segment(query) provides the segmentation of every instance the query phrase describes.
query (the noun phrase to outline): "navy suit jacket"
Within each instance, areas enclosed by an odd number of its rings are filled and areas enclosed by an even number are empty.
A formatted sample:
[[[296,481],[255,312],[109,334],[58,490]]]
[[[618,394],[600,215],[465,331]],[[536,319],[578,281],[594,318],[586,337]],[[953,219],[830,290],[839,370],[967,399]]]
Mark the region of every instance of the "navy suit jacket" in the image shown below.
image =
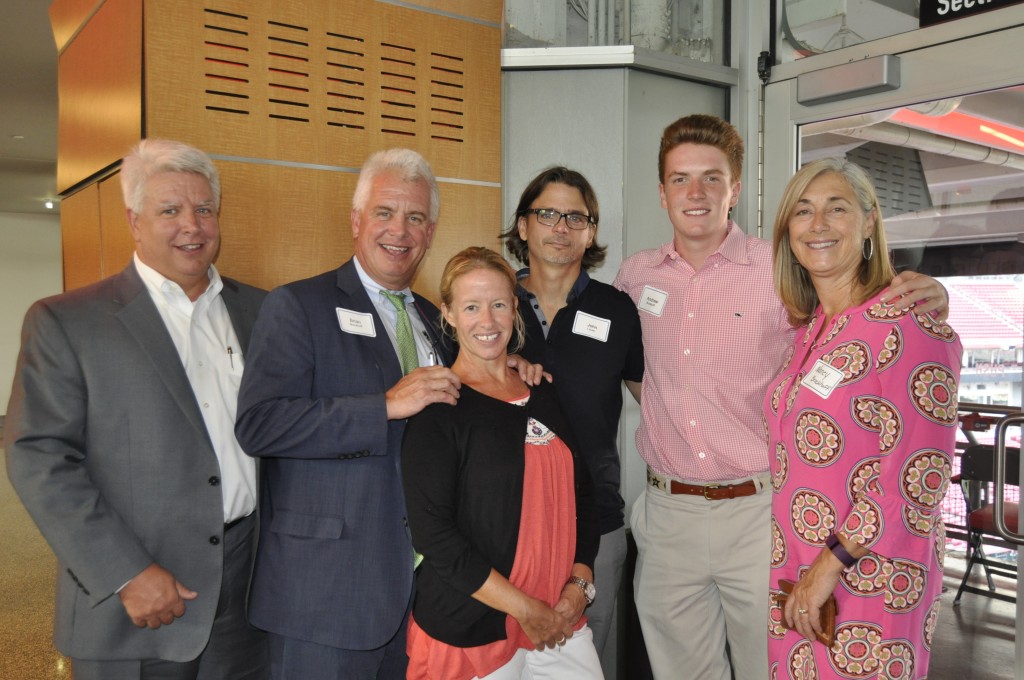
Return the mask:
[[[261,487],[261,533],[250,597],[249,617],[253,624],[272,633],[334,647],[357,650],[374,649],[388,643],[403,622],[413,588],[413,556],[400,473],[400,450],[406,421],[386,419],[385,392],[402,378],[400,363],[388,335],[359,278],[351,260],[337,270],[280,287],[269,294],[256,323],[240,391],[236,434],[245,452],[263,459]],[[375,336],[342,331],[338,309],[372,316]],[[416,295],[416,303],[436,347],[441,345],[435,331],[438,311],[430,302]]]
[[[36,302],[26,316],[5,433],[8,472],[11,482],[58,558],[55,636],[57,648],[71,657],[107,660],[149,658],[184,661],[196,658],[207,645],[217,608],[222,579],[224,518],[219,464],[195,396],[171,336],[133,264],[120,273],[90,286]],[[154,630],[135,628],[115,591],[154,561],[200,595],[186,604],[186,614],[171,625]],[[223,277],[222,297],[245,356],[250,332],[265,292]]]

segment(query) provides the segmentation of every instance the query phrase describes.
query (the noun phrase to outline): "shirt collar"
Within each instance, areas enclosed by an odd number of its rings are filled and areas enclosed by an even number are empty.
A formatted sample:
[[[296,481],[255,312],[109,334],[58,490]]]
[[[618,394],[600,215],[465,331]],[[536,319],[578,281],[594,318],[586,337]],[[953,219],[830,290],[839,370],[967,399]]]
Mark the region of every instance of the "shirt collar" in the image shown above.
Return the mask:
[[[181,295],[187,297],[180,285],[164,276],[140,260],[136,251],[133,255],[133,260],[136,270],[150,294],[166,298],[170,295]],[[205,291],[194,301],[198,303],[201,299],[214,297],[220,293],[223,288],[223,282],[215,266],[211,264],[208,270],[209,283]]]
[[[725,238],[716,250],[710,257],[718,255],[736,264],[746,265],[750,263],[747,247],[747,236],[734,221],[729,220]],[[653,257],[649,262],[649,266],[654,267],[659,265],[668,259],[681,258],[674,246],[674,241],[669,241],[656,250]]]
[[[567,304],[571,304],[577,300],[583,293],[590,281],[589,275],[585,270],[581,268],[580,273],[566,297]],[[521,281],[530,276],[530,268],[526,267],[519,270],[516,275],[517,280],[517,284],[515,292],[517,297],[521,300],[525,301],[535,296],[522,285]]]
[[[404,293],[406,296],[406,304],[413,300],[413,296],[410,288],[406,287],[400,290],[393,290],[385,288],[371,278],[365,271],[360,264],[357,257],[353,256],[352,260],[354,264],[359,278],[363,286],[371,300],[375,301],[381,298],[380,291],[386,291],[394,293]]]

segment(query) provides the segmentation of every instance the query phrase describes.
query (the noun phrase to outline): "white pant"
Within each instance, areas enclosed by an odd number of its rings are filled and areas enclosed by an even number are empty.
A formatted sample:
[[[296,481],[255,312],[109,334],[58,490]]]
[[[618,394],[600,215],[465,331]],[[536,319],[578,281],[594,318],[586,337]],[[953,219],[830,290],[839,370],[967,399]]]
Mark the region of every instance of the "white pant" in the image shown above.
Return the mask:
[[[767,627],[769,600],[771,486],[752,496],[708,502],[702,496],[672,495],[649,486],[632,507],[631,519],[632,531],[639,550],[634,580],[635,601],[650,662],[655,677],[661,680],[731,680],[730,663],[736,680],[759,680],[767,677]]]
[[[540,651],[520,649],[508,663],[484,677],[477,680],[604,680],[598,656],[594,647],[592,633],[588,626],[584,626],[565,642],[563,646]]]

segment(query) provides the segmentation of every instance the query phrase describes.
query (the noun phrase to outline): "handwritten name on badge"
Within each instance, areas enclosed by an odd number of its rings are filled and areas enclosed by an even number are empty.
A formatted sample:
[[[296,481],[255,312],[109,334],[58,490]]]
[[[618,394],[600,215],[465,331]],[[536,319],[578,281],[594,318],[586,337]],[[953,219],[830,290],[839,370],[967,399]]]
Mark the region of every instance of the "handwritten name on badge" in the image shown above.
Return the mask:
[[[664,307],[667,301],[668,293],[650,286],[645,286],[638,301],[637,305],[638,309],[660,317],[663,313]]]
[[[376,334],[372,315],[367,313],[361,313],[338,307],[336,311],[338,317],[340,328],[343,332],[370,337],[376,337]]]
[[[607,342],[610,328],[610,320],[587,314],[581,311],[577,311],[575,317],[572,332],[576,334],[598,340],[602,342]]]
[[[835,368],[819,359],[810,371],[800,383],[823,398],[828,398],[832,392],[842,380],[844,376],[843,372]]]

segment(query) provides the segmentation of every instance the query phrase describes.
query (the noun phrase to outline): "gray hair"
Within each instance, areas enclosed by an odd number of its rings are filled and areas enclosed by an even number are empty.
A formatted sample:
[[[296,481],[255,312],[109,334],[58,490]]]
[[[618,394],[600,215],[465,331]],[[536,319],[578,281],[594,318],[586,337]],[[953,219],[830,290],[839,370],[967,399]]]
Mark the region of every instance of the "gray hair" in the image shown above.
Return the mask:
[[[218,172],[209,156],[201,150],[181,142],[161,139],[143,139],[123,158],[120,174],[120,179],[125,206],[137,214],[142,211],[146,183],[152,176],[162,172],[186,172],[200,175],[208,181],[213,195],[215,211],[219,211],[220,203],[220,181]]]
[[[378,175],[388,172],[398,173],[405,182],[423,181],[427,183],[430,195],[430,211],[429,218],[431,223],[437,223],[440,207],[440,194],[438,185],[429,164],[424,157],[415,151],[405,148],[394,148],[373,153],[362,166],[353,197],[353,208],[360,211],[365,210],[373,181]]]

